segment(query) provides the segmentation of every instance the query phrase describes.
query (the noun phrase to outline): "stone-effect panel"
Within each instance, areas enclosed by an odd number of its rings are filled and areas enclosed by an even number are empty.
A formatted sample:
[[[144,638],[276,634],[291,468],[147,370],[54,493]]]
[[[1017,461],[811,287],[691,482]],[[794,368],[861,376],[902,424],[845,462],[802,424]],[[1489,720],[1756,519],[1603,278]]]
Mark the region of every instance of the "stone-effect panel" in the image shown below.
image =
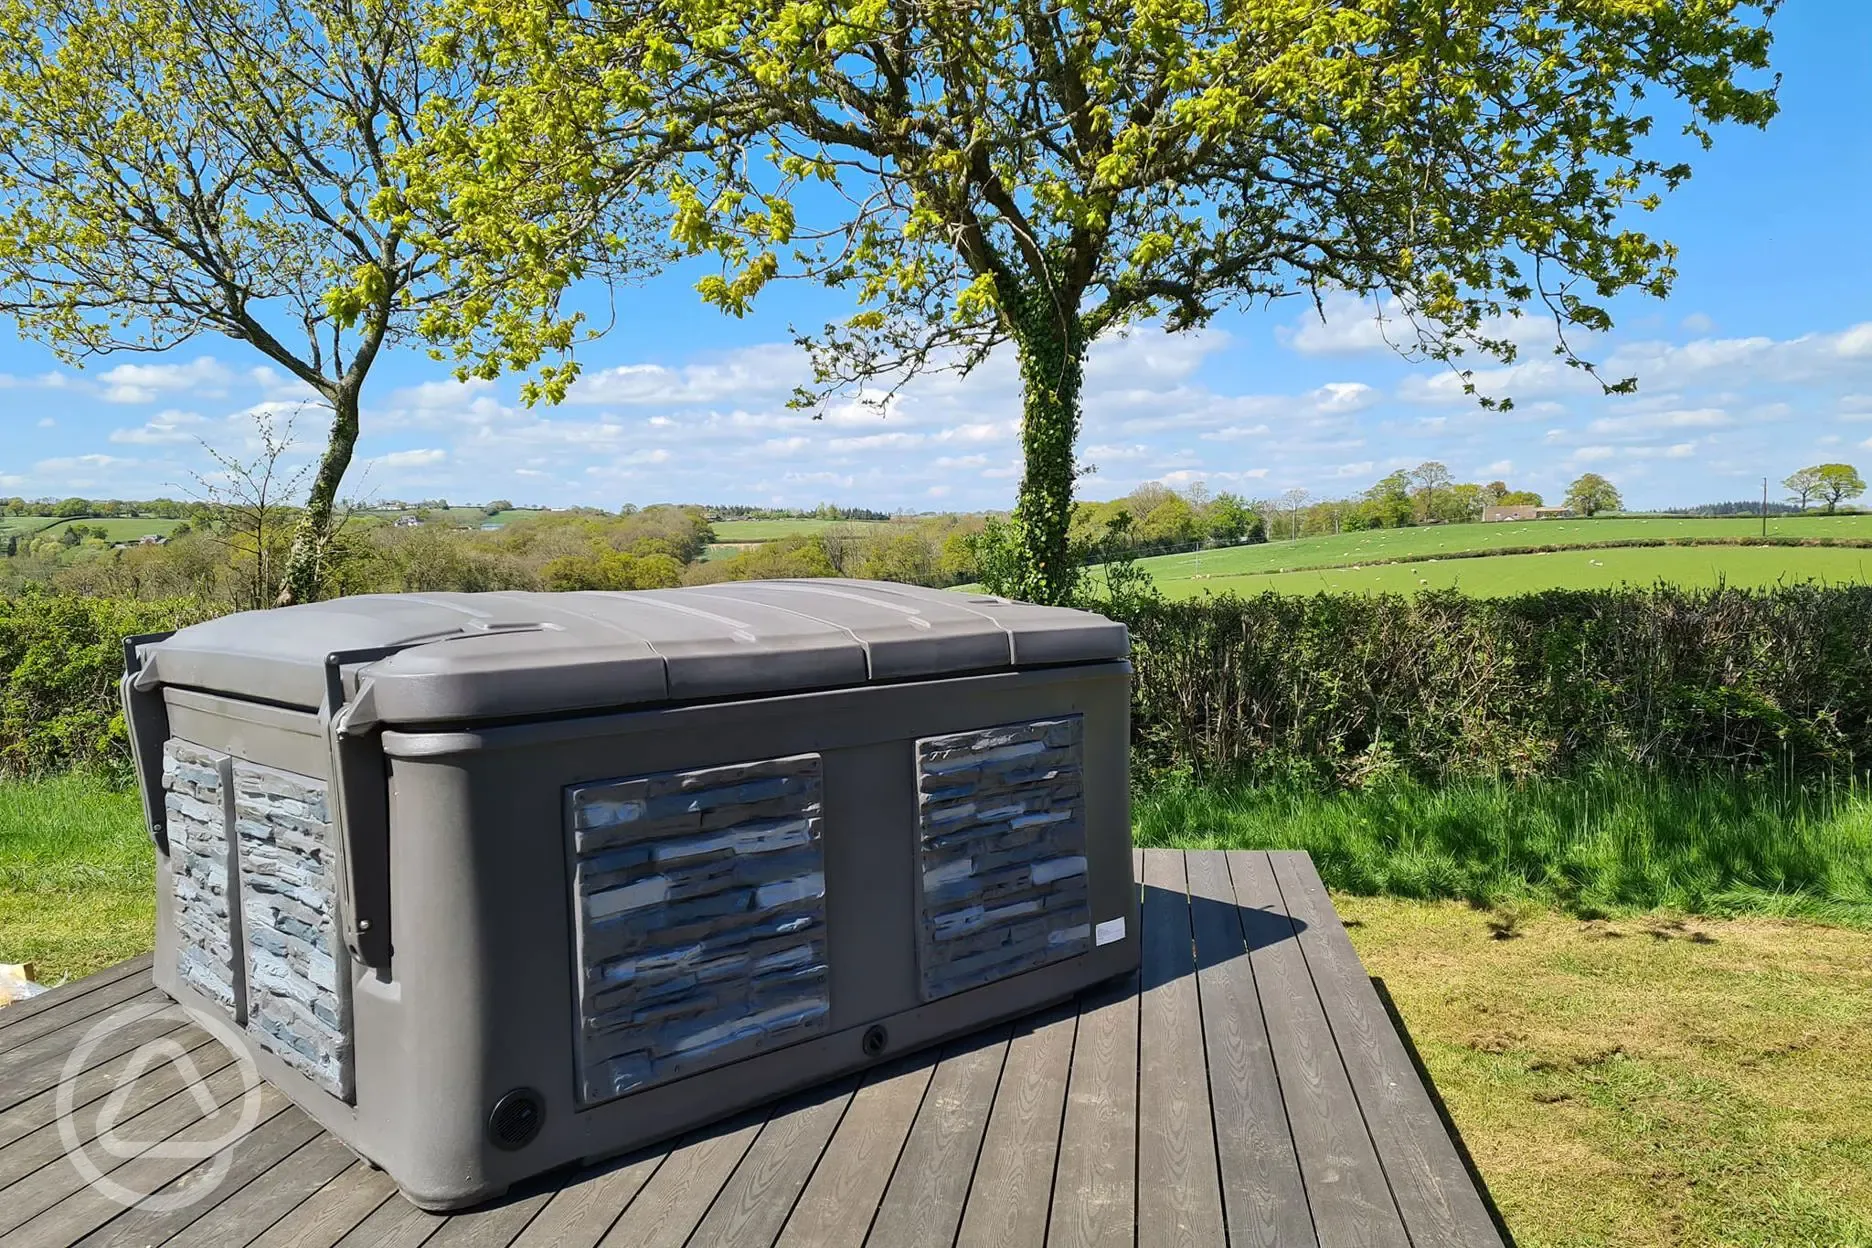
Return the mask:
[[[568,790],[568,820],[573,862],[580,1028],[577,1039],[580,1100],[590,1105],[823,1031],[829,1018],[820,757],[801,756],[574,786]]]
[[[1076,715],[920,739],[917,744],[922,895],[919,947],[924,1000],[933,1000],[1086,952],[1091,948],[1083,787],[1083,718]]]
[[[248,1028],[260,1046],[302,1072],[331,1094],[350,1101],[353,1094],[352,1029],[348,960],[338,935],[338,872],[325,783],[312,778],[236,760],[233,766],[234,814],[240,856],[242,912],[247,958]]]
[[[235,912],[230,907],[229,877],[233,867],[227,835],[226,788],[228,757],[173,737],[164,743],[163,785],[177,941],[178,977],[184,984],[221,1005],[237,1023],[243,1018],[242,967],[234,952],[238,941]]]

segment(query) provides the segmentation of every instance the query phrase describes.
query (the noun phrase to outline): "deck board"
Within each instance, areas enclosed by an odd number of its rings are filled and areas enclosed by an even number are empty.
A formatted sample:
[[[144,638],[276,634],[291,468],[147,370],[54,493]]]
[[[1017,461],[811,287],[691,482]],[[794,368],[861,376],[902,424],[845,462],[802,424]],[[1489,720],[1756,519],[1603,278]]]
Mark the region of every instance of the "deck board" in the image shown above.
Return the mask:
[[[164,1016],[144,957],[0,1013],[0,1246],[228,1245],[232,1248],[761,1248],[959,1248],[968,1245],[1098,1248],[1217,1245],[1294,1248],[1501,1248],[1504,1239],[1305,855],[1139,850],[1143,968],[1038,1015],[920,1052],[682,1137],[669,1145],[537,1181],[488,1206],[451,1216],[423,1212],[271,1089],[261,1089],[259,1125],[214,1159],[179,1157],[148,1145],[219,1139],[245,1075],[201,1029]],[[55,1085],[93,1025],[126,1006],[149,1014],[91,1049],[71,1087],[79,1139],[98,1134],[100,1109],[114,1102],[120,1132],[145,1147],[105,1164],[112,1180],[159,1197],[203,1185],[221,1165],[227,1173],[200,1201],[172,1210],[126,1210],[87,1184],[63,1155]]]
[[[1044,1244],[1077,1020],[1076,1011],[1055,1009],[1018,1028],[1010,1044],[957,1240],[958,1248],[1009,1248]]]
[[[53,1012],[70,1013],[78,1001],[124,980],[138,979],[146,986],[153,963],[153,955],[145,953],[87,977],[66,983],[25,1001],[0,1009],[0,1045],[13,1029],[31,1020]]]
[[[1225,1234],[1212,1112],[1209,1097],[1184,855],[1170,850],[1146,850],[1144,861],[1143,939],[1138,1110],[1138,1248],[1207,1248],[1224,1243]]]
[[[1320,998],[1414,1248],[1464,1244],[1493,1233],[1493,1223],[1403,1045],[1330,904],[1330,900],[1311,861],[1304,854],[1276,853],[1268,855],[1288,913],[1302,925],[1297,941],[1320,991]]]
[[[1226,857],[1221,851],[1192,851],[1187,857],[1197,967],[1222,1191],[1231,1243],[1259,1248],[1312,1248],[1317,1242],[1280,1090],[1278,1076]]]

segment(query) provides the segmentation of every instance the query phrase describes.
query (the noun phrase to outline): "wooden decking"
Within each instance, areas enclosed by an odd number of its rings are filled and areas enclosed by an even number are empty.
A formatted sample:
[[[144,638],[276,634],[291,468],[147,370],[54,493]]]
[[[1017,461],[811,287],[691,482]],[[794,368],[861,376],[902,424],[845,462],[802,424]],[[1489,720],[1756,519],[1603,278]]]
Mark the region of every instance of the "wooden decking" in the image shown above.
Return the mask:
[[[1144,963],[1140,982],[1111,985],[1062,1008],[807,1093],[635,1157],[536,1184],[493,1206],[448,1217],[423,1213],[270,1088],[261,1090],[259,1123],[219,1159],[227,1171],[202,1200],[172,1209],[127,1209],[87,1183],[64,1154],[55,1090],[72,1052],[92,1024],[127,1004],[152,1013],[164,1005],[141,958],[0,1013],[0,1246],[207,1244],[310,1248],[338,1245],[702,1248],[706,1246],[1264,1245],[1282,1248],[1497,1246],[1504,1241],[1308,860],[1297,854],[1142,851]],[[206,1185],[209,1166],[146,1142],[223,1138],[240,1071],[216,1042],[187,1022],[157,1017],[115,1033],[86,1057],[71,1090],[81,1140],[112,1123],[131,1147],[89,1153],[121,1189],[164,1196]],[[138,1057],[139,1044],[165,1038],[156,1061]],[[175,1053],[187,1053],[201,1086],[190,1086]]]

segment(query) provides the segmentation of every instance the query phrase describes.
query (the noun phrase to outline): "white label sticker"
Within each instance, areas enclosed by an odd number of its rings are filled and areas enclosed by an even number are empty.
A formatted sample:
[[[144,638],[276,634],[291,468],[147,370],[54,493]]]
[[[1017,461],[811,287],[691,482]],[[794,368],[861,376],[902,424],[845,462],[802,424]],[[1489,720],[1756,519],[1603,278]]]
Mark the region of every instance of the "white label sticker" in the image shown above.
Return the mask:
[[[1098,923],[1096,927],[1094,940],[1095,946],[1102,946],[1123,940],[1126,934],[1126,921],[1124,917],[1120,917]]]

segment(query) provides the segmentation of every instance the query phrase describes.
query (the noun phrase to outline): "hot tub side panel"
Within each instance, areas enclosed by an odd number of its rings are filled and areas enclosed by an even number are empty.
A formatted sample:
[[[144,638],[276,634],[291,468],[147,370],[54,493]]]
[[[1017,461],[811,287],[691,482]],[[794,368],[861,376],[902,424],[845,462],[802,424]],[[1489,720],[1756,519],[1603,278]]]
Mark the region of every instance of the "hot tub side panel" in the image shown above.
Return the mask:
[[[1125,766],[1128,666],[1106,665],[857,689],[459,732],[389,732],[393,975],[357,983],[359,1134],[383,1142],[379,1155],[410,1196],[429,1206],[447,1206],[486,1197],[545,1168],[633,1149],[764,1100],[1043,1005],[1138,964]],[[820,759],[827,999],[823,1030],[750,1043],[728,1064],[645,1082],[599,1103],[581,1050],[581,1029],[591,1018],[589,945],[582,952],[574,902],[601,893],[579,848],[576,794],[591,786],[810,756]],[[917,739],[1072,716],[1083,717],[1083,879],[1075,876],[1092,926],[1123,934],[1013,976],[926,1001],[918,948],[920,888]],[[542,1116],[537,1136],[514,1152],[492,1146],[488,1129],[490,1109],[516,1091],[537,1096]],[[623,902],[677,887],[620,862]],[[372,1039],[373,1017],[395,1004],[404,1029]],[[1045,863],[1077,855],[1047,852]]]
[[[352,1057],[356,1032],[350,1004],[359,970],[344,951],[336,929],[335,833],[325,807],[327,755],[316,715],[187,690],[164,690],[169,735],[164,747],[164,787],[170,851],[157,857],[158,903],[155,982],[181,1003],[229,1018],[257,1069],[327,1127],[357,1144]],[[200,959],[204,922],[217,940],[214,967],[230,956],[238,1009],[229,1009],[225,978],[203,982]],[[228,863],[225,877],[213,876],[214,893],[201,890],[208,860]]]

